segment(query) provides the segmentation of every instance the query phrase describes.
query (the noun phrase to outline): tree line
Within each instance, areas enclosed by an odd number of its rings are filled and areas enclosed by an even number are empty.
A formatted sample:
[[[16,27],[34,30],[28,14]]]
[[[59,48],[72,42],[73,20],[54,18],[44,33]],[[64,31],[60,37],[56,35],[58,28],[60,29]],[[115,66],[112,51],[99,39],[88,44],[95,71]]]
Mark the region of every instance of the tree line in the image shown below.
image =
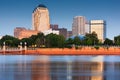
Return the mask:
[[[24,43],[28,43],[26,45],[29,47],[36,47],[41,48],[39,47],[52,48],[58,48],[71,47],[73,45],[77,46],[81,45],[86,46],[87,44],[87,46],[102,45],[112,46],[113,45],[120,46],[120,34],[119,36],[115,36],[114,39],[114,41],[107,38],[105,40],[103,43],[99,41],[98,37],[97,39],[97,35],[94,31],[93,33],[88,33],[83,37],[85,38],[81,39],[77,36],[73,39],[72,38],[64,39],[66,38],[62,35],[52,34],[54,33],[52,33],[45,36],[44,35],[43,33],[39,33],[36,35],[32,35],[31,37],[27,38],[25,38],[21,39],[21,40],[12,36],[8,35],[3,36],[1,40],[0,38],[0,46],[3,46],[4,41],[5,43],[5,45],[9,47],[18,47],[20,45],[24,46],[26,44]],[[21,43],[23,44],[20,44]]]

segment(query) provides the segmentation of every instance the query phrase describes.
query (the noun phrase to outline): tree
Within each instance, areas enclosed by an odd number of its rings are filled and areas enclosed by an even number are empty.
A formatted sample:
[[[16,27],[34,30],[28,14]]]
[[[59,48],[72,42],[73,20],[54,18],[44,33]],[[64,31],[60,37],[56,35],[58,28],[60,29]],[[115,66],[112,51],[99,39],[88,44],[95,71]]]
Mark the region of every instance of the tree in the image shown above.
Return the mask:
[[[74,40],[72,38],[68,38],[65,42],[66,45],[73,45],[74,44]]]
[[[58,35],[58,43],[57,43],[59,48],[64,48],[65,46],[65,37],[62,35]]]
[[[44,44],[45,46],[45,37],[43,33],[38,33],[37,36],[36,40],[35,41],[35,42],[38,48],[39,47],[43,47]]]
[[[81,43],[81,41],[79,37],[77,35],[74,39],[74,44],[76,45],[80,45]]]
[[[85,37],[84,41],[83,41],[85,45],[97,45],[99,41],[96,33],[94,31],[93,33],[89,33],[88,35],[88,32],[85,36]]]
[[[32,44],[32,39],[30,38],[24,38],[19,41],[23,43],[23,47],[24,46],[26,41],[27,45],[27,46],[31,46]]]
[[[48,34],[45,38],[45,43],[46,47],[48,47],[52,48],[53,46],[53,48],[56,47],[63,48],[65,44],[65,40],[64,36],[60,35],[58,35],[51,33],[52,34]]]
[[[114,38],[114,44],[116,45],[120,45],[120,35],[115,37]]]
[[[35,42],[37,38],[37,35],[33,35],[29,38],[31,39],[31,44],[34,45],[35,45]]]
[[[104,45],[113,45],[113,41],[107,38],[106,38],[104,42]]]
[[[4,35],[6,36],[3,36],[0,42],[0,43],[2,46],[4,41],[5,42],[7,46],[13,47],[17,47],[19,44],[19,39],[18,39],[14,37],[9,35]]]
[[[45,39],[46,43],[46,47],[51,47],[49,48],[54,47],[58,47],[58,38],[56,34],[50,33],[52,34],[48,34]]]

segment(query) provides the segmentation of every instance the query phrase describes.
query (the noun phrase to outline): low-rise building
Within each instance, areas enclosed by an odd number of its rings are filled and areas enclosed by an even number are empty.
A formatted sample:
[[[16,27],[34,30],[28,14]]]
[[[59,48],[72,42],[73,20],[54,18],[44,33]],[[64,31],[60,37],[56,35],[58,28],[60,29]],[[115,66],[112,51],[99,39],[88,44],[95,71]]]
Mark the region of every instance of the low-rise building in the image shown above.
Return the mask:
[[[19,38],[17,39],[28,38],[33,35],[37,35],[38,31],[33,30],[29,30],[23,27],[16,27],[14,30],[14,37]]]
[[[57,29],[59,30],[59,35],[63,35],[66,39],[67,37],[67,29],[65,28],[61,28]]]
[[[70,38],[72,35],[72,31],[67,31],[67,38]]]
[[[43,33],[45,36],[52,33],[55,34],[59,35],[59,30],[54,30],[50,29],[43,32]]]
[[[59,29],[58,24],[51,24],[50,27],[52,30],[58,30],[59,31],[59,35],[63,35],[66,39],[67,37],[67,29],[65,28],[60,28]]]

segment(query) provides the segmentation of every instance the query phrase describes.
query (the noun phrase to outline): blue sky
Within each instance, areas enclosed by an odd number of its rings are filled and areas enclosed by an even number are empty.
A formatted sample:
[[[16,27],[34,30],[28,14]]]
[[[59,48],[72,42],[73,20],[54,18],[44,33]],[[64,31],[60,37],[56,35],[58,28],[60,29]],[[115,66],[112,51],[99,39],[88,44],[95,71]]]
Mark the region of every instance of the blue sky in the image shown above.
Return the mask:
[[[107,37],[111,39],[113,39],[113,37],[119,35],[120,33],[120,0],[0,0],[0,35],[4,35],[8,34],[9,35],[13,35],[14,29],[16,27],[25,27],[31,29],[32,27],[32,12],[36,6],[37,6],[41,3],[47,6],[49,10],[50,18],[50,23],[53,24],[58,24],[60,28],[61,27],[64,27],[68,29],[69,30],[71,30],[72,26],[73,17],[78,16],[85,16],[87,20],[101,19],[106,20],[107,24]]]

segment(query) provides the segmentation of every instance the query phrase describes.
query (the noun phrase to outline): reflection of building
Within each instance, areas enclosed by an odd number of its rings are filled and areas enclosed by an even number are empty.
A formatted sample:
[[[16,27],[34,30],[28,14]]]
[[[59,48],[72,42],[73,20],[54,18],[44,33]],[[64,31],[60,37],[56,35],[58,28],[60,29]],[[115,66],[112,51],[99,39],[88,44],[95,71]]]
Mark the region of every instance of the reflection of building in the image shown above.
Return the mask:
[[[19,38],[17,39],[28,38],[33,35],[37,35],[38,31],[30,30],[25,29],[27,28],[17,27],[14,29],[14,37]]]
[[[86,22],[87,22],[85,18],[86,17],[81,16],[77,16],[73,18],[72,30],[72,34],[75,36],[80,35],[85,35],[86,31],[85,30]]]
[[[72,35],[72,31],[67,31],[67,38],[70,38]]]
[[[93,33],[91,32],[96,32],[97,35],[99,40],[103,42],[105,40],[106,34],[106,24],[104,20],[91,20],[90,23],[90,32]]]
[[[78,73],[72,77],[72,80],[104,80],[104,78],[102,74],[102,73],[104,70],[104,63],[102,62],[81,62],[77,61],[79,62],[74,62],[73,65],[72,69],[73,67],[73,73]],[[83,75],[80,75],[81,74]]]
[[[68,67],[67,62],[55,62],[57,61],[50,63],[51,67],[50,69],[51,71],[51,80],[70,80],[68,79],[67,78],[67,73],[68,75],[67,69],[67,65]]]
[[[40,4],[33,12],[32,16],[33,30],[34,30],[42,32],[50,29],[49,15],[49,12],[46,6],[42,4]]]
[[[31,75],[32,79],[30,80],[51,80],[50,75],[50,66],[49,57],[45,56],[41,56],[40,59],[34,60],[32,63],[32,77]]]
[[[112,57],[111,61],[112,59],[112,62],[106,62],[105,65],[105,72],[107,72],[107,74],[105,76],[105,80],[120,80],[120,64],[119,59],[115,59],[117,58],[113,59]],[[115,60],[116,60],[118,61],[113,61]],[[115,55],[115,57],[116,57],[116,56]]]
[[[30,73],[31,73],[31,67],[30,67],[31,64],[28,63],[22,63],[22,62],[19,62],[19,61],[16,63],[15,64],[11,64],[11,66],[10,66],[10,64],[9,64],[9,67],[12,67],[13,68],[11,71],[10,68],[8,68],[10,70],[10,74],[13,74],[14,78],[11,79],[10,80],[31,80],[31,77],[30,76],[32,75]],[[9,71],[7,70],[7,74]],[[5,79],[5,80],[9,80],[9,79]],[[12,72],[13,69],[13,72]],[[7,65],[8,66],[8,65]]]

